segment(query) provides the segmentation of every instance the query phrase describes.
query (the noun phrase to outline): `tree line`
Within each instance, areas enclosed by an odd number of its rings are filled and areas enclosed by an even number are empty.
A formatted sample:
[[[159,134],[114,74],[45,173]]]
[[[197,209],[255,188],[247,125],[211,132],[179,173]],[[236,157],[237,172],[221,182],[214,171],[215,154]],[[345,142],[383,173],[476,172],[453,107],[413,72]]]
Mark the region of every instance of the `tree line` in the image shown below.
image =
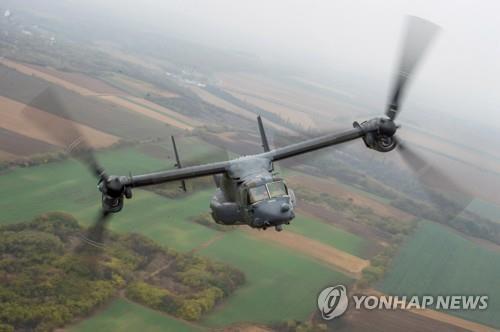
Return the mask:
[[[92,313],[96,308],[117,296],[119,290],[125,289],[128,298],[184,319],[197,320],[245,282],[244,274],[229,265],[191,254],[180,253],[160,246],[151,240],[139,234],[108,234],[105,249],[99,249],[81,243],[80,237],[86,230],[68,213],[52,212],[38,216],[29,222],[0,226],[0,331],[26,330],[35,331],[50,331]],[[169,267],[153,278],[148,277],[159,264]]]

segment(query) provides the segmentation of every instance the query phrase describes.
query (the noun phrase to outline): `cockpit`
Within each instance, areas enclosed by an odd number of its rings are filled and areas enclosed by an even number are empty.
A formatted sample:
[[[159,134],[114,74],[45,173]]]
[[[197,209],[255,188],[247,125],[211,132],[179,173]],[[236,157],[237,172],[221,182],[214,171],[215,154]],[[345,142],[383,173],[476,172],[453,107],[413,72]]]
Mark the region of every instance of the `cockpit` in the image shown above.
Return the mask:
[[[286,186],[283,181],[279,180],[280,181],[275,181],[267,183],[254,187],[250,188],[248,191],[248,200],[249,204],[253,204],[265,200],[280,197],[288,195],[288,191]]]

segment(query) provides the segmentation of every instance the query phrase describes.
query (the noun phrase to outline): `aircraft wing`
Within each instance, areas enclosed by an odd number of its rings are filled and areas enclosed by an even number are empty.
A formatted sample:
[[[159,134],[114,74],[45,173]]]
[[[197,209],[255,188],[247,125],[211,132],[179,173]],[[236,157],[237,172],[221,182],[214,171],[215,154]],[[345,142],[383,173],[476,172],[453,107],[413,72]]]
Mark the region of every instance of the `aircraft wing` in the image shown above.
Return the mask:
[[[325,135],[320,137],[311,139],[276,149],[266,153],[271,159],[273,161],[277,161],[281,160],[306,153],[353,140],[363,137],[367,133],[361,128],[355,128],[342,133]]]
[[[184,167],[179,169],[175,169],[163,171],[141,175],[131,176],[123,183],[127,186],[138,187],[145,186],[168,182],[188,179],[198,177],[226,173],[231,162],[225,161],[213,163],[196,166]]]
[[[132,187],[138,187],[188,179],[198,177],[225,173],[229,170],[230,164],[229,160],[220,162],[182,168],[134,176],[129,177],[123,184]],[[367,133],[361,128],[355,128],[345,132],[337,134],[331,134],[308,140],[269,151],[261,154],[262,157],[269,158],[272,162],[277,161],[342,143],[363,137]]]

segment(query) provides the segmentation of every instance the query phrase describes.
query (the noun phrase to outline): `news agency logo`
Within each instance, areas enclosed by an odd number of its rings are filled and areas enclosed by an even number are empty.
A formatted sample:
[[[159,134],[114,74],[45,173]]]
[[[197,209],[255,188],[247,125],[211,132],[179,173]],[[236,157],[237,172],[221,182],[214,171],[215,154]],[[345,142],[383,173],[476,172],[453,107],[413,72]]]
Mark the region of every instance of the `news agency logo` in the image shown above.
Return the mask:
[[[318,296],[318,307],[321,312],[323,319],[328,320],[341,316],[347,309],[348,305],[348,299],[346,287],[342,285],[337,285],[337,286],[325,288]]]
[[[353,308],[357,310],[361,309],[370,310],[422,310],[426,309],[437,310],[487,310],[489,297],[485,295],[478,296],[474,295],[447,295],[425,296],[402,296],[380,295],[353,295],[351,298],[354,302]],[[321,291],[317,300],[319,309],[324,320],[331,320],[344,314],[348,307],[349,299],[345,285],[336,285],[338,286],[328,287]]]

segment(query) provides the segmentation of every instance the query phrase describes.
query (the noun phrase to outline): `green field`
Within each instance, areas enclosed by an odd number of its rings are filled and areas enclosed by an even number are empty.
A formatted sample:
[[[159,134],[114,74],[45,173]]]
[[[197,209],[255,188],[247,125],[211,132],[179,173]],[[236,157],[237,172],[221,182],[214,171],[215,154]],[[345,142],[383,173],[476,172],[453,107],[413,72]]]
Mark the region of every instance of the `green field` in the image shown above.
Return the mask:
[[[448,313],[499,328],[500,324],[500,265],[500,252],[491,250],[468,240],[440,225],[429,222],[423,222],[411,239],[405,244],[394,261],[386,276],[380,284],[378,288],[384,292],[397,295],[489,295],[489,306],[487,310],[481,311],[449,311]]]
[[[97,315],[85,320],[69,329],[69,331],[76,332],[118,331],[127,331],[134,332],[138,331],[179,332],[192,332],[201,330],[183,321],[173,318],[161,313],[127,301],[120,299],[114,301],[111,305]]]
[[[211,326],[224,326],[231,323],[244,321],[265,322],[307,318],[315,308],[315,296],[325,285],[350,282],[346,276],[314,260],[300,254],[254,238],[239,230],[223,233],[189,221],[190,217],[207,211],[213,188],[191,194],[185,198],[168,199],[147,191],[135,190],[133,199],[125,202],[124,212],[114,215],[109,228],[121,232],[139,232],[164,245],[183,251],[201,248],[200,254],[234,265],[245,273],[248,282],[212,313],[207,316],[202,323]],[[85,168],[75,161],[66,161],[27,168],[19,168],[0,176],[0,186],[10,189],[0,194],[0,207],[3,213],[0,217],[0,224],[28,220],[40,213],[56,210],[68,212],[76,216],[83,223],[89,225],[99,209],[100,195],[96,188],[96,180],[89,175]],[[181,331],[176,320],[169,319],[153,311],[118,300],[106,310],[76,326],[76,330],[96,330],[97,326],[104,326],[104,330],[121,330],[126,327],[130,330],[152,330],[156,329]],[[129,169],[135,173],[167,168],[171,161],[152,156],[139,148],[132,147],[98,153],[98,158],[110,173],[126,174]],[[299,217],[290,230],[300,233],[354,254],[359,254],[362,247],[362,239],[316,220]],[[207,247],[201,245],[223,234],[220,238]],[[200,147],[188,138],[183,146],[194,145]]]
[[[89,225],[98,212],[100,201],[100,194],[96,187],[96,180],[89,175],[85,168],[75,161],[70,160],[58,163],[54,163],[28,168],[19,168],[0,177],[0,185],[10,190],[0,193],[0,223],[9,223],[28,220],[41,213],[49,211],[63,211],[73,214],[84,224]],[[161,243],[183,251],[192,249],[215,235],[215,231],[196,224],[188,225],[187,218],[208,211],[208,207],[211,191],[203,191],[195,193],[186,198],[174,200],[165,198],[146,191],[135,190],[133,199],[125,202],[124,210],[128,213],[121,213],[113,216],[110,229],[125,232],[133,231],[142,233]],[[126,174],[129,169],[138,172],[150,171],[165,168],[165,162],[145,155],[131,147],[99,154],[99,159],[110,173]]]
[[[479,199],[475,198],[469,205],[467,209],[483,217],[495,222],[500,223],[500,207],[496,204]]]
[[[0,177],[0,186],[9,190],[2,190],[0,197],[0,208],[2,212],[0,219],[0,223],[14,222],[28,219],[42,212],[54,210],[64,210],[72,213],[98,204],[100,197],[96,186],[97,182],[82,165],[72,159],[63,162],[53,163],[27,168],[18,168]],[[116,173],[127,174],[130,170],[135,173],[166,168],[164,163],[157,159],[148,157],[132,148],[126,148],[98,154],[100,160],[109,173]]]
[[[315,239],[323,243],[359,257],[363,257],[364,249],[369,240],[361,238],[353,234],[330,225],[314,218],[297,215],[290,225],[286,226],[286,230],[301,234],[307,237]]]
[[[221,260],[235,266],[244,272],[247,279],[246,284],[222,305],[204,319],[203,323],[209,326],[222,326],[236,322],[259,322],[263,323],[281,321],[290,319],[305,320],[316,307],[316,295],[327,285],[350,282],[347,277],[332,269],[314,261],[307,257],[267,242],[255,239],[239,231],[227,233],[221,240],[217,241],[200,253],[216,259]]]

